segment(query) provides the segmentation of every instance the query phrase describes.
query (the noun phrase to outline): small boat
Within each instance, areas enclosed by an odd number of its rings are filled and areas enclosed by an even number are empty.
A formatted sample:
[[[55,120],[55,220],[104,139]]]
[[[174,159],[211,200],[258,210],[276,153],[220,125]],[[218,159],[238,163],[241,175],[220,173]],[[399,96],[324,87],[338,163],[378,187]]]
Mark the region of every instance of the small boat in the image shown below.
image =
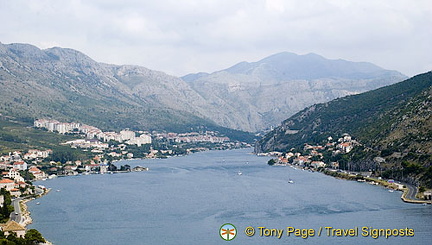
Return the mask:
[[[391,190],[387,190],[391,193],[395,192],[394,191],[394,190],[389,189]]]
[[[290,180],[289,178],[288,183],[293,184],[294,182],[291,178]]]
[[[37,202],[36,205],[40,205],[40,202]]]
[[[60,192],[60,190],[58,189],[55,191]]]
[[[239,172],[237,173],[239,176],[243,174],[242,173],[241,171],[237,171]]]

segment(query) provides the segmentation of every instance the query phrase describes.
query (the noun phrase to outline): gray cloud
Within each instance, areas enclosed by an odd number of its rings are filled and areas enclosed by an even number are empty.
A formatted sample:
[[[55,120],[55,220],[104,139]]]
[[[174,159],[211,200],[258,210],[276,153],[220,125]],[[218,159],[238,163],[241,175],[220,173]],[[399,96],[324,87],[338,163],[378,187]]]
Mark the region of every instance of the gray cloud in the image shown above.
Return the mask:
[[[118,64],[137,64],[176,75],[182,75],[193,72],[205,71],[210,72],[225,68],[243,60],[254,61],[277,52],[288,51],[300,54],[314,52],[329,58],[339,58],[356,61],[369,61],[385,68],[398,70],[408,75],[413,75],[430,70],[432,66],[432,27],[432,6],[428,0],[410,1],[401,0],[365,1],[323,0],[312,1],[290,0],[256,0],[252,1],[240,0],[195,0],[177,1],[169,0],[151,1],[129,0],[122,1],[112,0],[65,0],[61,1],[51,0],[32,1],[28,0],[1,0],[0,5],[0,20],[3,24],[0,30],[0,41],[4,43],[17,42],[29,43],[44,48],[55,46],[74,48],[87,54],[97,61]]]

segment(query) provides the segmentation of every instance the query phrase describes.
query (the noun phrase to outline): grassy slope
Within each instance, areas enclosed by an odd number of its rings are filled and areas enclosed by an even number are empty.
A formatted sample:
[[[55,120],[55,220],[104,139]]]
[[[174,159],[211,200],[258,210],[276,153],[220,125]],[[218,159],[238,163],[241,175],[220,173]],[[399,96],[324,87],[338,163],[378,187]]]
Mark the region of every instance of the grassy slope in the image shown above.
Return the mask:
[[[30,124],[12,119],[12,118],[0,116],[0,154],[7,154],[13,151],[25,151],[29,149],[37,149],[44,150],[48,149],[57,150],[68,150],[71,148],[68,146],[60,146],[59,143],[64,142],[70,140],[76,139],[77,137],[58,134],[32,128]]]

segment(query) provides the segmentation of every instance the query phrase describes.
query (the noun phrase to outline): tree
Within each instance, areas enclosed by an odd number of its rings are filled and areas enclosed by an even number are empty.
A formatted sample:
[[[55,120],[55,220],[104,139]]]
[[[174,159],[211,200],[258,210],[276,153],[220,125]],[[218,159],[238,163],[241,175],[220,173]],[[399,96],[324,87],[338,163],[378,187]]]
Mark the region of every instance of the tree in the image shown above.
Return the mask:
[[[423,192],[427,189],[423,186],[420,186],[419,188],[419,192]]]
[[[321,159],[322,158],[318,155],[314,155],[316,156],[312,156],[311,161],[320,161]]]
[[[40,243],[44,243],[45,241],[45,240],[42,236],[40,232],[35,229],[31,229],[27,231],[25,235],[25,239],[26,245],[31,245]]]
[[[19,237],[18,238],[15,232],[10,232],[10,233],[7,237],[6,239],[10,242],[9,243],[4,243],[7,244],[25,245],[25,240],[23,238]]]
[[[55,161],[56,162],[66,163],[68,161],[74,161],[79,160],[77,152],[69,149],[65,150],[60,150],[54,151],[52,155],[51,156],[51,160]]]
[[[130,165],[126,164],[127,165],[122,165],[120,169],[120,171],[131,171],[131,169]]]
[[[27,170],[23,171],[19,171],[21,176],[27,181],[29,180],[33,180],[35,178],[34,175]]]
[[[0,239],[0,245],[15,245],[17,244],[13,242],[6,239],[7,238],[4,238]]]
[[[276,160],[274,159],[270,159],[267,163],[269,164],[267,165],[273,166],[276,162]]]
[[[0,195],[2,195],[4,200],[3,203],[3,204],[0,209],[0,222],[6,222],[9,218],[10,214],[14,209],[12,205],[11,204],[12,202],[10,192],[5,189],[6,188],[1,188],[0,191]]]
[[[108,171],[117,171],[117,166],[111,163],[109,163],[108,166]]]

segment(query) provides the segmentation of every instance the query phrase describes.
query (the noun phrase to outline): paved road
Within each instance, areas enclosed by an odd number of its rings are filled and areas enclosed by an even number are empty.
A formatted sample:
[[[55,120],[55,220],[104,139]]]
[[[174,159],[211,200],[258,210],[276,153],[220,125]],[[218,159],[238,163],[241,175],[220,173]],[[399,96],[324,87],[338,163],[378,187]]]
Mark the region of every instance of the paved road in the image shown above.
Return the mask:
[[[415,186],[405,183],[401,183],[406,186],[408,190],[406,197],[407,199],[416,200],[421,200],[415,197],[417,193],[417,188]]]
[[[23,216],[21,211],[20,202],[20,201],[24,199],[23,197],[18,197],[20,198],[14,198],[16,199],[12,200],[12,206],[14,207],[14,211],[10,214],[10,219],[18,223],[21,223],[23,220]],[[36,195],[40,195],[43,194],[44,190],[36,186],[35,191]]]
[[[23,197],[19,197],[21,198],[16,198],[13,200],[12,201],[12,206],[14,207],[14,211],[10,214],[10,219],[18,223],[20,223],[23,221],[23,217],[22,212],[20,206],[20,201],[24,199]],[[35,189],[36,196],[37,195],[39,195],[43,194],[44,190],[36,186]]]
[[[10,215],[10,219],[13,220],[18,223],[21,223],[22,219],[22,215],[20,207],[20,201],[24,198],[17,198],[12,201],[13,208],[14,206],[14,210]]]

